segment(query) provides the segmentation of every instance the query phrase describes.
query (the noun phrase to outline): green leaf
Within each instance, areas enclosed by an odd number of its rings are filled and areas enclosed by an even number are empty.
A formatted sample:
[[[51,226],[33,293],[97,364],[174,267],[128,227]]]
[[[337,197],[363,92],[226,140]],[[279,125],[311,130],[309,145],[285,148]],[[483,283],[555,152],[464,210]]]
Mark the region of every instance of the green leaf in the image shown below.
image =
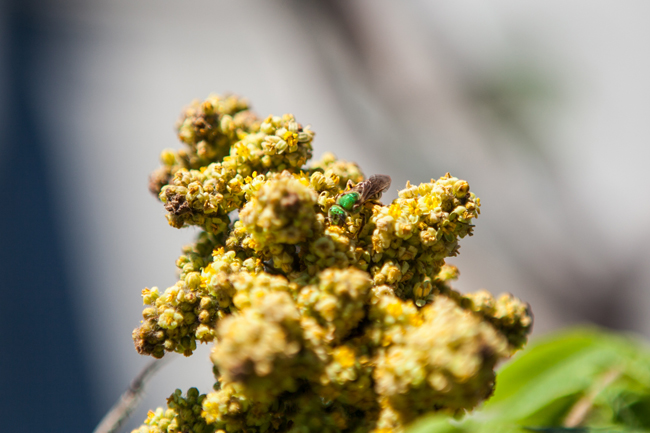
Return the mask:
[[[536,344],[504,368],[498,373],[495,394],[484,406],[484,410],[507,419],[515,419],[523,422],[539,418],[539,412],[545,412],[553,419],[562,413],[557,410],[550,410],[551,406],[559,409],[561,401],[571,404],[589,391],[611,372],[630,373],[631,359],[640,353],[641,345],[636,349],[629,337],[617,336],[594,329],[581,328],[562,333]],[[637,371],[635,376],[644,376]],[[645,360],[650,360],[646,353]]]
[[[442,415],[431,415],[433,416],[428,416],[418,421],[411,426],[408,431],[410,433],[460,433],[469,431],[461,427],[453,424],[452,425],[453,419]]]
[[[527,381],[527,385],[509,398],[486,404],[484,409],[504,413],[509,419],[520,419],[531,416],[537,411],[541,410],[554,401],[573,395],[577,397],[588,389],[590,385],[609,369],[616,365],[619,360],[617,354],[611,350],[600,347],[588,347],[559,363],[552,369],[537,374],[533,371],[529,372],[530,377]]]
[[[562,335],[544,339],[530,348],[515,357],[513,361],[500,371],[497,377],[497,388],[490,402],[495,403],[510,397],[528,386],[529,382],[534,381],[536,377],[554,368],[568,359],[594,346],[597,337],[587,330],[579,329]]]

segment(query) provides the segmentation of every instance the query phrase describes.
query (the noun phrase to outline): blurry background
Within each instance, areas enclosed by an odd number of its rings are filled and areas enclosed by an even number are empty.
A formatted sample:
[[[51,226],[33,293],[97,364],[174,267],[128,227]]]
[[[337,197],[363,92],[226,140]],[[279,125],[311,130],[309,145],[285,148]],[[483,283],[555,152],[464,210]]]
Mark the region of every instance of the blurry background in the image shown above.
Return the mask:
[[[462,271],[457,287],[464,291],[512,292],[533,305],[536,335],[570,324],[589,322],[650,335],[649,259],[650,174],[648,170],[650,131],[650,3],[643,1],[583,1],[465,0],[447,1],[335,0],[197,1],[149,0],[1,0],[0,5],[0,184],[2,189],[0,315],[0,417],[3,431],[89,432],[148,361],[135,352],[130,335],[141,317],[141,288],[155,286],[163,289],[175,282],[175,260],[194,232],[168,227],[161,204],[147,191],[147,178],[163,148],[179,146],[172,127],[182,108],[193,99],[230,91],[248,97],[260,116],[290,112],[316,131],[315,158],[330,150],[342,158],[359,162],[366,174],[391,174],[394,186],[385,203],[407,182],[425,182],[449,172],[466,180],[483,202],[474,237],[462,240],[461,256],[452,260]],[[175,357],[151,382],[148,395],[124,431],[137,427],[150,409],[162,405],[175,388],[199,387],[205,393],[213,385],[207,346],[190,358]]]

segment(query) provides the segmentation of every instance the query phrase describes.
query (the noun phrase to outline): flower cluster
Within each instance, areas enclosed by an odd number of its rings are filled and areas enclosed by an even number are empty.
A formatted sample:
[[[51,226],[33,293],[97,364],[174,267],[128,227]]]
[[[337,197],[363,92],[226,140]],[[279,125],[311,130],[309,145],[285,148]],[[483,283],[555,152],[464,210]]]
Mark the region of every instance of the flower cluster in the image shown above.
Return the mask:
[[[297,179],[289,175],[275,179],[271,179],[260,187],[245,206],[241,210],[239,215],[245,232],[249,234],[254,242],[261,247],[285,244],[294,245],[304,241],[310,237],[316,217],[315,207],[317,195],[314,191]]]
[[[346,189],[365,180],[357,164],[339,160],[330,153],[308,166],[314,134],[288,114],[258,119],[241,98],[211,96],[205,101],[195,103],[186,110],[177,127],[186,149],[162,152],[163,166],[152,175],[150,188],[163,203],[170,225],[179,228],[192,225],[203,228],[196,243],[185,248],[177,263],[180,280],[162,293],[156,288],[143,290],[143,322],[132,334],[139,353],[161,358],[167,351],[191,355],[198,343],[213,343],[211,358],[216,378],[214,390],[201,397],[193,387],[183,399],[179,390],[168,401],[168,408],[152,412],[138,432],[399,432],[417,417],[430,412],[461,414],[488,398],[494,388],[495,366],[524,345],[533,323],[529,306],[508,294],[495,299],[487,290],[463,295],[450,286],[459,271],[444,260],[457,254],[459,239],[472,234],[473,221],[479,214],[480,201],[470,190],[467,182],[449,175],[417,185],[407,184],[394,202],[383,206],[376,197],[368,197],[339,221],[330,221],[327,213]]]
[[[168,409],[159,408],[155,411],[149,411],[148,416],[143,425],[133,432],[142,433],[166,433],[177,432],[210,433],[215,429],[208,425],[205,419],[201,416],[202,408],[206,395],[199,395],[199,391],[195,388],[189,388],[186,398],[182,396],[182,392],[179,388],[167,399]]]

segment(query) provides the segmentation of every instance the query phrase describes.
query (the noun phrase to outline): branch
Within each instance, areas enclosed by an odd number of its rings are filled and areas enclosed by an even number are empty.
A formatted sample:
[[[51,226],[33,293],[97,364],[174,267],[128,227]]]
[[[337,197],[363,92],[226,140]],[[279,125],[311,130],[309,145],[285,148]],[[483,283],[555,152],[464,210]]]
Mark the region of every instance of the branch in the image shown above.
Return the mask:
[[[151,361],[134,379],[129,387],[111,409],[103,418],[92,433],[111,433],[116,432],[129,417],[139,402],[143,394],[145,385],[155,372],[163,366],[165,362],[161,359]]]

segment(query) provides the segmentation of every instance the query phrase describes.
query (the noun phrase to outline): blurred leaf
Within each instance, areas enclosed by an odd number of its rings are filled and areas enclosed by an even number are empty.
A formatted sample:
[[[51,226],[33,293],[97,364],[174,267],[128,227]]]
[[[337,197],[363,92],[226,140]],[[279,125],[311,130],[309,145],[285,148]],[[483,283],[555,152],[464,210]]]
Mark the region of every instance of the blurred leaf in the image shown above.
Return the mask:
[[[579,331],[548,341],[542,341],[515,357],[512,362],[499,372],[497,379],[498,388],[489,402],[493,404],[512,396],[521,389],[527,387],[530,382],[536,380],[538,376],[552,370],[557,366],[578,353],[593,346],[594,342],[594,336]]]
[[[524,419],[522,424],[534,426],[545,425],[562,425],[563,421],[567,414],[583,394],[579,393],[576,393],[555,399]]]
[[[525,431],[544,433],[631,433],[635,431],[624,428],[599,428],[581,427],[577,428],[555,427],[549,427],[545,428],[526,428]]]
[[[650,431],[650,353],[645,342],[630,336],[602,331],[595,328],[579,328],[555,334],[537,342],[517,356],[498,373],[495,395],[481,408],[459,421],[440,415],[435,415],[421,419],[410,428],[408,433],[475,433],[490,432],[521,433],[533,431],[549,433],[579,432],[592,433]]]

